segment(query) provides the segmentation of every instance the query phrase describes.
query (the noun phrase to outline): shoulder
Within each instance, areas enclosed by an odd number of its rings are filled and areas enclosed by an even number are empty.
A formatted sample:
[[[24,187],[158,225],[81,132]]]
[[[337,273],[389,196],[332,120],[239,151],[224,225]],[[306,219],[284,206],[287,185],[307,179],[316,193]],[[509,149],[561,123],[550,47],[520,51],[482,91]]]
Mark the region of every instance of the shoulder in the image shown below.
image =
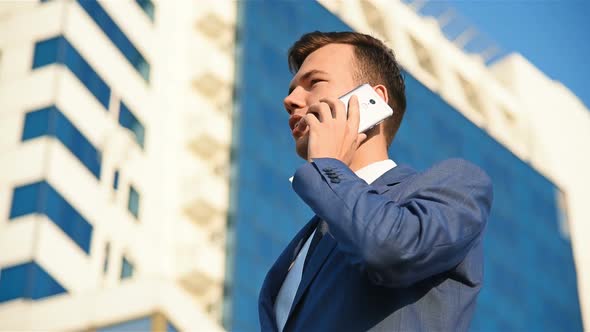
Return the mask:
[[[458,158],[454,158],[452,159],[447,159],[439,162],[423,172],[418,173],[419,177],[437,178],[443,181],[447,181],[460,180],[469,182],[474,181],[478,181],[491,184],[491,180],[484,170],[472,163],[466,160]]]
[[[426,170],[415,174],[408,179],[407,183],[409,192],[424,189],[430,189],[446,191],[453,191],[457,190],[461,192],[478,192],[486,196],[493,196],[492,182],[486,172],[476,165],[463,159],[456,158],[439,161]]]

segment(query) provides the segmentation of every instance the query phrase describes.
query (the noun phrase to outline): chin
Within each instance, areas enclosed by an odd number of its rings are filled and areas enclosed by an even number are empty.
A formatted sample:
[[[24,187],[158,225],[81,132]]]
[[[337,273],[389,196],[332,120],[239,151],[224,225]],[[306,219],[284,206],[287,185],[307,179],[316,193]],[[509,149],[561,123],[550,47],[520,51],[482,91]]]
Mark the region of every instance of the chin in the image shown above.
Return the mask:
[[[306,137],[302,137],[298,139],[295,143],[295,147],[297,155],[303,159],[307,161],[308,146],[308,142],[307,135]]]

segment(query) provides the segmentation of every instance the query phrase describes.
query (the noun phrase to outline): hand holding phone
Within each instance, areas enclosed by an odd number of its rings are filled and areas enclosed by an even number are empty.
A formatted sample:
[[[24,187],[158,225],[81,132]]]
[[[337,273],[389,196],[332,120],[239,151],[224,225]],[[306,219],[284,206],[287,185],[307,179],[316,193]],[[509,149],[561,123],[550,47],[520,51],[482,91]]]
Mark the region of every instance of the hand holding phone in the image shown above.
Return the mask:
[[[375,91],[370,85],[365,83],[352,90],[339,98],[344,104],[348,115],[348,102],[352,95],[356,95],[358,99],[359,103],[360,122],[359,123],[359,133],[362,133],[372,128],[393,114],[393,110]]]

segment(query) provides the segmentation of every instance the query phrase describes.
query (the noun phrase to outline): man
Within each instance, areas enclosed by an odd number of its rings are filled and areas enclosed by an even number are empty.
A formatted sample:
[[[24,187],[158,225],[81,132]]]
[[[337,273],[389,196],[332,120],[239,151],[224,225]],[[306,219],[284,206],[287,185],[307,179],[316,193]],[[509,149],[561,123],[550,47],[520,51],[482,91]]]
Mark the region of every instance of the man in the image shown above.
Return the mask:
[[[308,162],[295,171],[292,187],[316,215],[294,238],[269,271],[260,293],[259,308],[261,328],[265,331],[461,331],[468,329],[482,281],[483,268],[482,237],[492,200],[491,182],[482,170],[467,162],[457,159],[443,161],[420,173],[406,166],[399,166],[388,158],[387,150],[399,127],[405,108],[404,82],[392,51],[376,38],[354,32],[314,33],[303,35],[289,51],[289,66],[295,74],[284,102],[298,155]],[[350,98],[348,116],[339,97],[362,83],[368,83],[394,109],[394,115],[366,133],[358,134],[359,114],[358,99]]]

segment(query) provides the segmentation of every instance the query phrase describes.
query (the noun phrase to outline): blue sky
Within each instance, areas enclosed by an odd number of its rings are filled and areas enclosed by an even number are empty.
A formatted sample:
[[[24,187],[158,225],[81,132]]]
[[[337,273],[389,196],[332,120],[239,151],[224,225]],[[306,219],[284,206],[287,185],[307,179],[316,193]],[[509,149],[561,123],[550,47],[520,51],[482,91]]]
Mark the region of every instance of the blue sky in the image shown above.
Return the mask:
[[[478,0],[457,0],[453,1],[444,0],[443,4],[452,7],[462,16],[483,33],[501,47],[504,52],[516,51],[524,55],[527,59],[553,79],[560,81],[577,95],[588,108],[590,107],[590,0],[584,0]]]

